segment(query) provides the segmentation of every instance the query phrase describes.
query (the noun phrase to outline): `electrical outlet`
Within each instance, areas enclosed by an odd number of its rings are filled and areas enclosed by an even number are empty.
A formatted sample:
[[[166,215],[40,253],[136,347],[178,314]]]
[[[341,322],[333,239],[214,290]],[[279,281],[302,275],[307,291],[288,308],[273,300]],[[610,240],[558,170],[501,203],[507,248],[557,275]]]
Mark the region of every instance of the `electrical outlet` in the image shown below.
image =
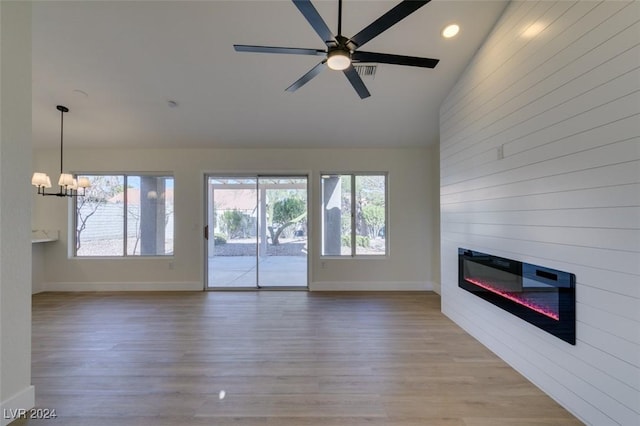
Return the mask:
[[[326,263],[327,262],[323,261],[321,263],[321,269],[326,269]]]
[[[169,261],[168,264],[169,269],[172,270],[174,269],[174,263],[173,261]]]

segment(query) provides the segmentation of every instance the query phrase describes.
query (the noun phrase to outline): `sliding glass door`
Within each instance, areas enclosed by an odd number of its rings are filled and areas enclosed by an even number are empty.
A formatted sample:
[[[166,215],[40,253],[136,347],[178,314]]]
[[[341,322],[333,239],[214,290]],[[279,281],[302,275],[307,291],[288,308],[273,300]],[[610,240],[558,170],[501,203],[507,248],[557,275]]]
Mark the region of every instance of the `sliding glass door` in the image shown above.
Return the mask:
[[[257,284],[257,229],[258,205],[257,178],[242,178],[210,177],[207,181],[209,197],[207,217],[208,221],[208,286],[243,288],[255,288]]]
[[[221,176],[211,175],[206,178],[207,194],[207,259],[206,280],[208,289],[302,288],[306,288],[308,283],[307,228],[307,176],[264,176],[256,175],[234,176]]]

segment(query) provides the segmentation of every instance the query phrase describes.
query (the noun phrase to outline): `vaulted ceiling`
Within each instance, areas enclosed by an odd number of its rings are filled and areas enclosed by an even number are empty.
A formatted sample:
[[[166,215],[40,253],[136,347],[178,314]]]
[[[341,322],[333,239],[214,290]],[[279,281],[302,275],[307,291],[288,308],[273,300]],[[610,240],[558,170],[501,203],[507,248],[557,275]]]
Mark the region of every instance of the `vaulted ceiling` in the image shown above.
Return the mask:
[[[441,59],[435,69],[379,64],[374,77],[362,77],[372,96],[362,101],[341,72],[327,70],[292,94],[284,89],[317,64],[322,57],[234,52],[233,44],[247,44],[324,49],[324,44],[292,2],[283,0],[237,1],[111,1],[35,2],[33,8],[33,134],[35,147],[55,147],[59,142],[59,113],[55,105],[64,104],[71,110],[65,117],[65,147],[187,148],[228,147],[394,147],[425,146],[438,142],[438,108],[505,8],[506,1],[434,0],[368,43],[365,50]],[[342,32],[348,36],[354,35],[399,2],[344,0]],[[312,2],[333,32],[337,32],[338,0]],[[456,22],[462,29],[453,39],[444,39],[440,34],[445,25]]]

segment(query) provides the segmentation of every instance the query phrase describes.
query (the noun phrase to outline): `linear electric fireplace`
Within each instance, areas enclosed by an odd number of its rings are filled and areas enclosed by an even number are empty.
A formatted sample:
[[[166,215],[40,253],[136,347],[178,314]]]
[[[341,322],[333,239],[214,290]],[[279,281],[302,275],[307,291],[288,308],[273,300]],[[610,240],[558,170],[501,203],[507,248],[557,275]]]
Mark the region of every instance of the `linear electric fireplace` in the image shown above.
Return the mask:
[[[475,251],[459,248],[459,286],[534,325],[575,346],[575,275],[570,273],[495,256]]]

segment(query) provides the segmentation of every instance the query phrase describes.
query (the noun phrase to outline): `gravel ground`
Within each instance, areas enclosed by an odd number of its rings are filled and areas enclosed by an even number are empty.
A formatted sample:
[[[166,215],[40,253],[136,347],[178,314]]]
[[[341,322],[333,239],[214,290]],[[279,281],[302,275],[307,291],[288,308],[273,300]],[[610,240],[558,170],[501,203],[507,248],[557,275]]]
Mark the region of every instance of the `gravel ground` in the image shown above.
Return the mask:
[[[214,256],[249,256],[255,254],[257,249],[255,240],[251,239],[242,239],[240,240],[231,240],[224,244],[214,246]],[[279,245],[275,246],[269,244],[267,247],[267,255],[272,256],[307,256],[307,244],[306,240],[292,239],[281,239]]]
[[[214,256],[248,256],[255,255],[257,249],[255,239],[233,239],[224,244],[214,246]],[[267,247],[267,256],[307,256],[307,241],[304,239],[280,239],[280,243],[277,247],[270,244]],[[385,239],[375,239],[371,241],[371,247],[366,248],[358,247],[358,255],[375,254],[380,254],[384,252]],[[343,255],[350,255],[349,248],[343,248]]]
[[[78,251],[78,256],[122,256],[123,252],[123,241],[120,239],[107,239],[103,240],[98,240],[82,241],[81,247]],[[136,249],[135,255],[140,255],[140,245],[139,240],[136,247],[136,238],[130,238],[127,242],[128,251],[131,252],[135,247]],[[166,255],[173,255],[173,240],[168,240],[165,247]]]
[[[96,240],[92,241],[84,241],[78,253],[79,256],[122,256],[122,240]],[[213,254],[217,256],[246,256],[255,255],[256,251],[256,244],[255,239],[237,239],[229,241],[225,244],[215,245]],[[272,256],[306,256],[308,251],[306,239],[292,238],[290,239],[280,239],[280,243],[277,247],[270,244],[267,247],[267,255]],[[368,249],[359,248],[358,254],[379,254],[384,251],[384,239],[376,239],[371,241],[371,247]],[[167,255],[173,254],[173,241],[167,241]],[[131,251],[136,242],[135,239],[128,240],[128,247]],[[136,255],[139,254],[140,248],[138,243]],[[348,251],[343,255],[350,255]]]

